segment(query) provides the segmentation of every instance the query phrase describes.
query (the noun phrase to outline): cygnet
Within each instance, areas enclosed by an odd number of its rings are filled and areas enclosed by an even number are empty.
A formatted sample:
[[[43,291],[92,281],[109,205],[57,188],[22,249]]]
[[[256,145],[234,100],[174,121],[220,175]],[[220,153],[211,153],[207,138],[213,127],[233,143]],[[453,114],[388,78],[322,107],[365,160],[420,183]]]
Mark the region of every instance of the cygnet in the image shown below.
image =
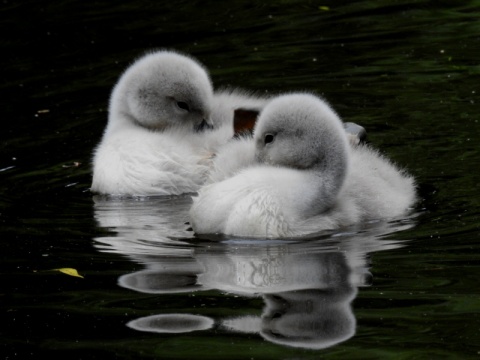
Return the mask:
[[[323,100],[311,94],[300,93],[279,96],[270,101],[262,111],[255,125],[253,139],[241,138],[236,142],[227,144],[214,160],[209,183],[200,189],[190,211],[190,220],[193,230],[198,234],[221,234],[246,237],[280,238],[301,236],[324,230],[331,230],[373,219],[387,219],[404,215],[416,200],[414,179],[366,144],[354,145],[350,143],[341,120],[332,108]]]
[[[197,191],[203,183],[208,172],[215,149],[233,136],[233,112],[236,106],[247,106],[260,109],[267,100],[244,93],[232,91],[224,91],[214,94],[212,84],[206,69],[196,60],[188,56],[172,51],[161,50],[146,54],[133,63],[122,75],[113,89],[110,100],[108,123],[100,143],[95,150],[93,160],[93,177],[91,189],[94,193],[121,195],[175,195]]]

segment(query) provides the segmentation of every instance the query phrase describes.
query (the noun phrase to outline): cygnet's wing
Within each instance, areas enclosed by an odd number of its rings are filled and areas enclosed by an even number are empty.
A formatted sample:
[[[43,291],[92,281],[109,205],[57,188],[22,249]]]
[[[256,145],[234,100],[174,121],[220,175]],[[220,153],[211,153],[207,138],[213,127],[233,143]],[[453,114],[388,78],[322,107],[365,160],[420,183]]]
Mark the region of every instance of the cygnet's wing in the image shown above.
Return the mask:
[[[226,144],[219,148],[215,156],[213,157],[211,169],[208,175],[207,184],[221,181],[236,175],[238,172],[255,164],[255,144],[250,136],[243,135],[231,140]]]
[[[352,200],[357,208],[361,210],[361,218],[378,219],[383,219],[396,217],[405,213],[414,203],[416,199],[415,183],[414,178],[389,160],[378,153],[378,151],[366,145],[362,145],[354,148],[351,154],[351,170],[344,189],[344,196]]]
[[[219,233],[238,236],[248,236],[270,238],[277,238],[294,236],[298,235],[296,225],[302,221],[304,213],[308,212],[312,205],[312,195],[316,190],[318,180],[314,173],[306,173],[287,168],[272,166],[252,166],[234,176],[222,181],[201,188],[195,198],[190,213],[191,225],[196,233],[205,234]]]
[[[237,236],[268,237],[283,237],[289,228],[284,228],[284,218],[281,204],[277,201],[278,197],[270,191],[271,187],[260,184],[264,181],[262,168],[258,174],[254,168],[226,180],[201,188],[197,197],[193,197],[193,203],[190,213],[190,222],[194,231],[199,234],[213,234],[218,233]]]

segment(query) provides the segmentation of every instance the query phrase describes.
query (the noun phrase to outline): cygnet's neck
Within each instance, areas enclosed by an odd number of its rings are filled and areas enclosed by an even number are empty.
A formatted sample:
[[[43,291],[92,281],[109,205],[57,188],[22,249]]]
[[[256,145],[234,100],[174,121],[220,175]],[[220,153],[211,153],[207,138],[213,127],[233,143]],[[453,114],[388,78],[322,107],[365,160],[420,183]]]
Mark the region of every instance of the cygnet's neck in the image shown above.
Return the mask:
[[[339,143],[337,148],[326,154],[322,161],[316,164],[309,169],[301,170],[305,175],[306,180],[305,187],[309,187],[308,191],[310,198],[306,199],[311,205],[305,207],[305,216],[312,216],[326,211],[334,205],[344,185],[349,169],[349,160],[348,147],[341,143]],[[297,185],[301,188],[302,184]]]
[[[321,171],[317,171],[316,175],[320,177],[322,182],[322,185],[319,190],[319,199],[323,199],[324,205],[330,207],[334,203],[337,198],[343,187],[348,173],[349,167],[348,156],[345,155],[335,161],[332,166],[327,169],[322,169]]]
[[[135,128],[139,126],[137,120],[133,118],[129,111],[127,107],[127,96],[125,92],[123,81],[120,81],[114,88],[111,95],[109,104],[108,115],[108,122],[107,126],[105,130],[105,134],[109,134],[118,130],[125,130]]]

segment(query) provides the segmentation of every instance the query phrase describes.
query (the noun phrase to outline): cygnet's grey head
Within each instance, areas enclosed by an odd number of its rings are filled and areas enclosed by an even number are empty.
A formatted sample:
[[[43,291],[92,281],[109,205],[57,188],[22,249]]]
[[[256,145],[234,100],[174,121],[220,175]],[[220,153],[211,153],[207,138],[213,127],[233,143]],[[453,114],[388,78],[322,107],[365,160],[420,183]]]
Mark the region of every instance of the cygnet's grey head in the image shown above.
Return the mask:
[[[256,144],[256,158],[258,162],[304,170],[313,170],[322,172],[322,176],[333,176],[335,182],[342,183],[346,174],[348,165],[348,142],[340,118],[325,101],[313,95],[304,93],[298,93],[279,96],[270,102],[261,113],[254,130],[254,137]]]
[[[161,130],[174,127],[187,128],[198,130],[210,125],[210,116],[213,93],[212,85],[206,69],[192,58],[172,51],[157,51],[143,56],[131,65],[121,77],[112,94],[110,105],[111,118],[126,118],[136,124],[152,130]]]

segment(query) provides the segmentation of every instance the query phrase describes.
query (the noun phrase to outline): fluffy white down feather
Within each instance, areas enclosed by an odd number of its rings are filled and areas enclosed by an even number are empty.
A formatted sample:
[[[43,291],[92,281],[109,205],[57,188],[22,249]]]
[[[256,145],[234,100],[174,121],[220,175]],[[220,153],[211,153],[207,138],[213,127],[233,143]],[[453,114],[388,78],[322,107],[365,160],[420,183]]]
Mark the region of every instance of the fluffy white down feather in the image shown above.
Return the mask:
[[[190,213],[191,225],[197,234],[212,234],[216,233],[238,236],[276,238],[301,236],[319,231],[334,229],[374,219],[389,219],[404,215],[416,200],[416,195],[414,179],[368,145],[349,146],[345,133],[340,130],[341,121],[325,102],[308,94],[290,94],[273,99],[265,108],[257,122],[253,139],[243,138],[222,147],[213,163],[208,182],[193,199],[193,204]],[[307,148],[315,142],[319,157],[311,168],[297,168],[291,162],[287,165],[280,163],[259,160],[259,148],[266,131],[283,131],[286,126],[291,128],[289,136],[294,137],[295,132],[305,134],[305,138],[299,138],[294,141],[279,138],[276,145],[287,147],[288,153],[296,153],[301,157],[313,156],[301,147]],[[285,149],[271,149],[284,155]],[[275,158],[275,153],[270,153],[266,158]],[[285,119],[281,119],[280,113],[285,113]]]
[[[145,196],[152,195],[176,195],[184,193],[196,192],[205,181],[211,164],[211,157],[218,147],[226,143],[233,135],[233,122],[234,110],[239,107],[246,107],[256,109],[262,108],[268,100],[240,90],[224,90],[214,93],[213,88],[206,69],[193,58],[176,52],[161,50],[144,55],[132,64],[122,75],[112,91],[110,102],[108,123],[101,141],[94,151],[93,164],[93,176],[91,190],[96,193],[104,194]]]

